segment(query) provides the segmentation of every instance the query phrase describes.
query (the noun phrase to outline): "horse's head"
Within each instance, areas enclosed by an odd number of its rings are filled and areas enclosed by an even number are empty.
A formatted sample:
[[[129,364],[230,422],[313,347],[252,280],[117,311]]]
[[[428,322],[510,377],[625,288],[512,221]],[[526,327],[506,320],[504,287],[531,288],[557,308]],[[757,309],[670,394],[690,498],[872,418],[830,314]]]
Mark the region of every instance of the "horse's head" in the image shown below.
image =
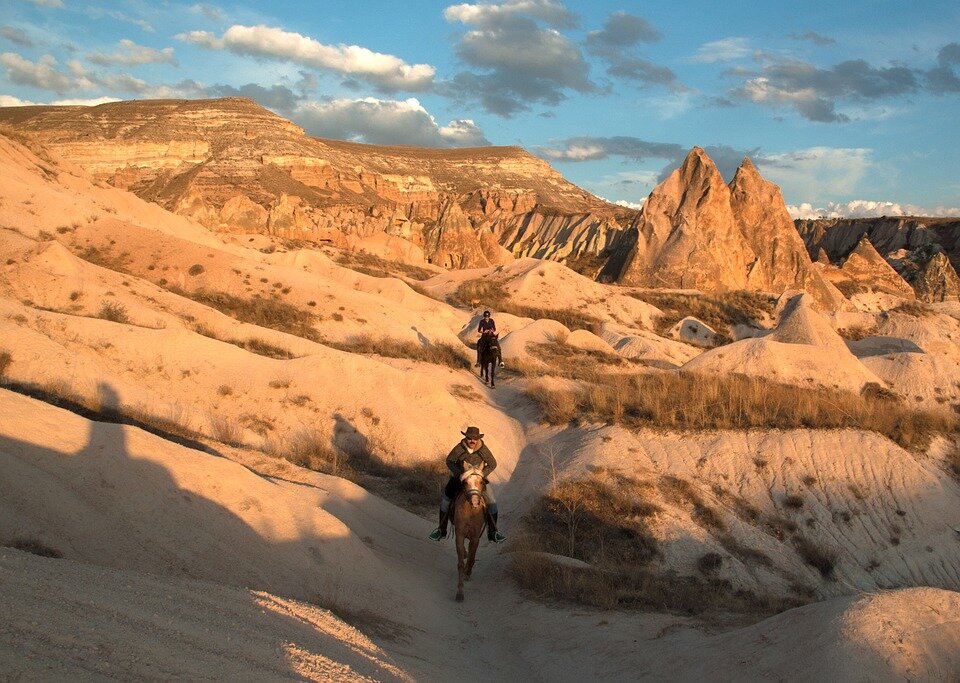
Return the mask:
[[[474,508],[478,508],[485,488],[485,479],[483,471],[481,467],[475,466],[464,462],[464,470],[460,477],[465,494],[468,498]]]

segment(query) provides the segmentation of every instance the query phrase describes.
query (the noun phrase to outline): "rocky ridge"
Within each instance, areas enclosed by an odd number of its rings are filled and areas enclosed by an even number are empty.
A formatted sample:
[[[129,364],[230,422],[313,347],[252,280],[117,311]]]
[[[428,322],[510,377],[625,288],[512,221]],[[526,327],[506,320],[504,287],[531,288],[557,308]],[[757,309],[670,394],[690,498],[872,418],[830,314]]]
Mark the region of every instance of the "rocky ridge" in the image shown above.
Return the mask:
[[[693,148],[680,168],[654,189],[634,223],[618,243],[600,275],[601,280],[637,286],[696,289],[707,291],[740,290],[744,289],[781,292],[787,289],[801,289],[809,292],[823,306],[835,309],[844,299],[813,266],[791,221],[777,186],[763,179],[750,161],[745,159],[732,182],[727,185],[713,162],[701,148]]]
[[[87,170],[96,179],[129,191],[220,232],[258,232],[283,237],[345,244],[347,235],[369,236],[384,232],[410,241],[424,251],[424,260],[446,267],[480,267],[501,263],[512,254],[560,258],[574,251],[604,249],[633,212],[607,203],[571,184],[545,162],[517,147],[438,149],[375,145],[311,138],[300,127],[241,97],[215,100],[167,100],[116,102],[93,107],[64,106],[0,108],[0,122],[36,135],[44,145]]]

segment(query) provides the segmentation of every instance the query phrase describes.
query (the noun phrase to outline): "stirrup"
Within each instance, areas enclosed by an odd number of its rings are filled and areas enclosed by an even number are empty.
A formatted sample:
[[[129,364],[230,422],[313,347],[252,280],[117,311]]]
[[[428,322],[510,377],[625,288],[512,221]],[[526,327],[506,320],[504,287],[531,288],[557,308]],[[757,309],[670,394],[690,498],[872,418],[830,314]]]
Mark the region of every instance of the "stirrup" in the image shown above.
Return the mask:
[[[488,534],[488,540],[493,543],[499,543],[503,542],[507,540],[503,534],[497,531],[492,534]]]
[[[446,530],[441,530],[438,526],[438,528],[434,530],[430,535],[429,533],[429,539],[437,541],[444,540],[447,536]]]

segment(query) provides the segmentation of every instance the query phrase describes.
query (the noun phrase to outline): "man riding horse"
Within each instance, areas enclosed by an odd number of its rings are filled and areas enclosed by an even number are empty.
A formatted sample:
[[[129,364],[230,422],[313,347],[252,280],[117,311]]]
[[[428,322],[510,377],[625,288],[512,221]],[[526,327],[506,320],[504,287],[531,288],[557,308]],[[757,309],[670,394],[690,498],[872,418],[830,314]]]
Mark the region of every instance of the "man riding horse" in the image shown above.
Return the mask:
[[[497,332],[495,323],[489,310],[485,310],[478,326],[477,333],[481,335],[477,344],[477,358],[475,367],[480,367],[481,355],[483,350],[489,342],[489,339]]]
[[[476,426],[469,426],[463,434],[464,438],[451,450],[446,459],[446,463],[452,475],[445,486],[440,506],[439,527],[429,535],[432,540],[441,540],[446,538],[451,504],[456,498],[461,488],[460,477],[468,465],[482,467],[484,478],[487,479],[497,465],[496,461],[490,450],[482,441],[483,435]],[[497,529],[498,510],[492,489],[488,481],[483,496],[486,503],[488,540],[497,543],[507,540]]]

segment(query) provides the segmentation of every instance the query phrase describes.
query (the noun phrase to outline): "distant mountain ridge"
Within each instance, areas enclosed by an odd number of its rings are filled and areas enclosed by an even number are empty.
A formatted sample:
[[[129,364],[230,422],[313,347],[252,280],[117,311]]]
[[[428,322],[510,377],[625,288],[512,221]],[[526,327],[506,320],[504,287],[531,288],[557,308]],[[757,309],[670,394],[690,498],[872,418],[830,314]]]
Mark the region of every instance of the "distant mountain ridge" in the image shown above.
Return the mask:
[[[607,203],[567,181],[546,162],[518,147],[453,148],[443,149],[370,145],[308,137],[303,129],[243,97],[211,100],[164,100],[117,102],[91,107],[32,107],[0,108],[0,122],[31,132],[60,155],[82,166],[96,178],[126,189],[216,230],[231,232],[264,232],[285,237],[341,242],[345,234],[371,235],[382,231],[405,239],[422,248],[426,260],[445,267],[479,267],[504,262],[515,256],[564,256],[555,236],[560,234],[580,251],[601,252],[636,212]]]

